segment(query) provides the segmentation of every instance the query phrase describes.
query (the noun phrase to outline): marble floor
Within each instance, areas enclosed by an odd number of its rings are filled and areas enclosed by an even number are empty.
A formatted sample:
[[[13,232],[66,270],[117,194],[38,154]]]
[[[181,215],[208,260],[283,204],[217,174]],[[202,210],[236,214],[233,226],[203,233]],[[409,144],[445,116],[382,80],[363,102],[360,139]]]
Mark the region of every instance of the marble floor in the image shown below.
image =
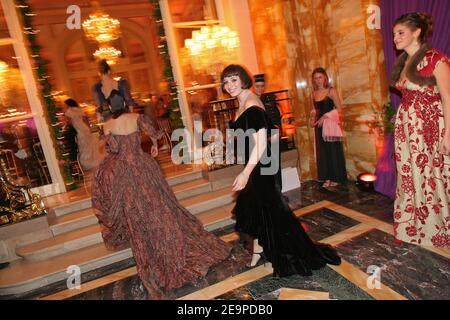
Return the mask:
[[[247,269],[244,265],[251,259],[245,243],[238,235],[232,226],[213,232],[233,245],[232,255],[227,260],[212,268],[205,278],[195,285],[187,285],[173,292],[173,296],[178,299],[259,300],[322,300],[326,299],[351,300],[450,300],[450,251],[446,249],[425,248],[404,243],[398,244],[394,242],[392,226],[392,200],[379,194],[360,191],[353,182],[332,190],[322,189],[315,180],[302,183],[302,188],[285,193],[291,207],[312,238],[335,246],[342,259],[341,266],[329,266],[314,272],[312,276],[295,276],[280,278],[273,277],[270,263],[265,264],[261,261],[255,268]],[[78,300],[94,300],[119,299],[136,300],[149,299],[137,275],[134,260],[130,259],[83,275],[80,289],[68,290],[65,283],[56,284],[21,296],[10,296],[9,299]]]

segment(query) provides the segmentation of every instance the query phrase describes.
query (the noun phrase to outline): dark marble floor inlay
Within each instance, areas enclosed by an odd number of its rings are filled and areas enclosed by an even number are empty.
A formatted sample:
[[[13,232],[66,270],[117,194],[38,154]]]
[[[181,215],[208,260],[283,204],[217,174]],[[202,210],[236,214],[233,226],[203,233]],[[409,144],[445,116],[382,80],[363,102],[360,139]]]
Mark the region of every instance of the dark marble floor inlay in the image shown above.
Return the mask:
[[[171,298],[178,298],[189,294],[207,287],[231,277],[246,271],[245,264],[250,260],[250,255],[238,242],[234,242],[232,252],[228,259],[211,268],[206,277],[201,279],[196,285],[188,284],[170,292]],[[75,296],[69,299],[72,300],[140,300],[149,299],[148,295],[141,282],[138,276],[136,275],[120,280]]]
[[[450,300],[450,267],[449,260],[442,256],[418,246],[406,243],[399,245],[394,243],[394,236],[376,229],[345,242],[337,246],[338,251],[342,258],[348,261],[359,268],[365,273],[371,265],[381,268],[380,278],[381,282],[408,299],[445,300]]]
[[[263,278],[229,292],[217,298],[223,300],[277,300],[279,296],[281,288],[288,288],[312,291],[330,292],[330,299],[347,300],[370,300],[374,298],[327,266],[320,270],[314,271],[313,275],[304,277],[298,275],[282,278],[277,278],[269,276]]]
[[[356,237],[337,246],[338,251],[342,258],[366,272],[369,266],[382,266],[381,281],[392,289],[409,299],[450,299],[450,269],[449,260],[444,257],[417,246],[406,244],[396,245],[390,235],[375,229],[367,233]],[[314,272],[312,277],[293,276],[284,278],[265,277],[231,291],[217,299],[241,299],[245,300],[278,299],[281,288],[288,288],[329,292],[331,299],[347,300],[372,299],[369,294],[340,275],[331,268],[327,267]],[[292,190],[284,194],[292,210],[303,208],[323,200],[327,200],[338,204],[384,222],[392,223],[393,200],[375,192],[364,192],[358,189],[354,182],[350,181],[344,185],[329,190],[322,188],[318,181],[303,181],[300,189]],[[244,237],[234,242],[233,256],[226,261],[212,268],[205,278],[196,285],[187,285],[173,292],[175,297],[181,297],[246,271],[245,264],[250,260],[250,255],[243,245],[252,243]],[[308,234],[315,240],[321,240],[359,224],[355,220],[326,208],[321,208],[298,219],[306,225]],[[96,288],[72,298],[81,300],[122,299],[148,299],[147,294],[138,276],[136,275]],[[82,275],[82,283],[101,278],[112,273],[126,269],[135,265],[134,258],[97,269]],[[66,289],[66,281],[62,281],[21,295],[1,296],[0,299],[30,299],[50,295]],[[219,237],[234,232],[234,224],[213,232]]]
[[[359,224],[360,222],[331,210],[327,208],[322,208],[302,216],[298,218],[302,223],[306,224],[307,230],[308,235],[314,240],[318,241],[326,238],[354,226]]]
[[[133,257],[127,259],[81,274],[81,284],[86,283],[94,280],[129,268],[135,266],[135,261]],[[36,299],[50,295],[67,289],[67,280],[63,280],[47,286],[21,294],[4,296],[0,296],[0,300],[6,300],[19,299],[23,300],[28,299]]]

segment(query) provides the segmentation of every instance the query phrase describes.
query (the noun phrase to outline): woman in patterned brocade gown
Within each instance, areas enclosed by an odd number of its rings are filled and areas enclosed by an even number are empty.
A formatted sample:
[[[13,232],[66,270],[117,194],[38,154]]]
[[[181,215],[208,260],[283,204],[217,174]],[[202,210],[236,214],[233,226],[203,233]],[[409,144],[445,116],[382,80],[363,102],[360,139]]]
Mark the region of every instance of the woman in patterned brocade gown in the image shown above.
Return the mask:
[[[109,97],[112,118],[105,123],[104,130],[108,154],[96,171],[92,189],[92,202],[102,229],[102,236],[108,249],[116,250],[131,247],[136,263],[138,274],[152,299],[166,299],[171,297],[171,290],[182,286],[187,283],[195,283],[208,272],[209,268],[228,257],[231,246],[210,233],[206,232],[199,220],[179,204],[172,190],[165,179],[159,165],[154,158],[141,150],[141,131],[148,133],[153,140],[152,155],[157,156],[157,140],[164,132],[155,130],[150,119],[142,115],[125,112],[125,105],[118,91],[114,90]]]
[[[396,239],[425,246],[450,247],[450,70],[448,58],[437,50],[428,48],[426,38],[432,26],[431,16],[420,13],[412,13],[401,16],[394,25],[394,41],[398,50],[404,50],[398,59],[392,75],[392,82],[401,93],[402,100],[397,113],[395,125],[395,157],[397,169],[397,188],[394,209],[394,230]]]

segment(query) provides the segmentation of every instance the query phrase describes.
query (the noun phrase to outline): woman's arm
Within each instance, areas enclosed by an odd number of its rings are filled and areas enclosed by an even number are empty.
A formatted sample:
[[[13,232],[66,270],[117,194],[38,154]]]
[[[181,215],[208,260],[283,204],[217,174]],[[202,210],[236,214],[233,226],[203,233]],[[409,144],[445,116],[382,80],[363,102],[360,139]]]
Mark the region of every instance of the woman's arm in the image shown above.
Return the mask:
[[[102,102],[100,96],[99,89],[100,91],[98,84],[97,84],[93,87],[92,92],[92,93],[96,107],[96,113],[98,122],[102,122],[103,120],[103,107]]]
[[[130,112],[132,112],[132,109],[135,104],[135,103],[131,95],[131,89],[128,81],[124,79],[123,78],[122,83],[123,88],[122,92],[121,92],[124,98],[126,106],[127,106],[130,108]]]
[[[244,189],[248,181],[250,175],[258,163],[261,159],[263,154],[266,149],[267,145],[267,129],[262,128],[256,132],[251,135],[255,142],[255,145],[251,152],[248,162],[244,169],[236,178],[233,184],[233,191],[238,191]]]
[[[330,91],[330,97],[333,101],[337,109],[341,109],[342,107],[342,100],[338,92],[335,88],[331,88]]]
[[[315,106],[314,102],[315,100],[314,96],[314,92],[311,92],[311,100],[312,108],[310,112],[309,123],[311,127],[314,127],[316,124],[316,119],[317,115]]]
[[[342,123],[342,109],[343,111],[342,104],[342,100],[338,92],[335,88],[331,88],[329,93],[329,97],[332,99],[339,114],[339,120],[337,121]],[[333,110],[331,111],[326,113],[313,125],[318,125],[316,126],[321,127],[325,118],[331,118],[335,120],[336,120],[334,116],[330,116],[330,112],[333,112]]]
[[[444,136],[441,142],[439,151],[443,154],[450,155],[450,68],[448,63],[445,60],[443,63],[439,63],[434,70],[433,74],[435,77],[437,82],[437,86],[440,94],[441,95],[445,127],[445,131]]]

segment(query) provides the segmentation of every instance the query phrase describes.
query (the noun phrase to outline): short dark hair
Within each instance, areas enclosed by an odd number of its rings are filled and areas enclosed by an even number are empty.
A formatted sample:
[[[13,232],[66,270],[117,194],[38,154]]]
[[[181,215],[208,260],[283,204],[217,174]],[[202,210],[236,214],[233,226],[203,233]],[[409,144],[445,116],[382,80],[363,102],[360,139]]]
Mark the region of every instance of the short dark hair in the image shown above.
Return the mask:
[[[107,74],[111,69],[109,65],[105,59],[102,59],[98,64],[98,68],[100,73],[103,74]]]
[[[69,98],[70,99],[66,99],[64,102],[67,106],[72,107],[79,107],[78,103],[73,99]]]
[[[221,82],[222,90],[224,90],[224,86],[223,82],[225,77],[237,76],[239,77],[242,84],[242,89],[248,89],[252,86],[253,82],[251,77],[249,73],[243,66],[234,64],[230,64],[232,65],[229,65],[222,71],[221,76]]]
[[[410,30],[414,31],[420,28],[421,32],[419,38],[421,44],[425,43],[428,37],[432,30],[433,22],[432,16],[426,13],[416,12],[404,14],[397,19],[394,24],[394,27],[399,24],[403,24],[409,28]]]

